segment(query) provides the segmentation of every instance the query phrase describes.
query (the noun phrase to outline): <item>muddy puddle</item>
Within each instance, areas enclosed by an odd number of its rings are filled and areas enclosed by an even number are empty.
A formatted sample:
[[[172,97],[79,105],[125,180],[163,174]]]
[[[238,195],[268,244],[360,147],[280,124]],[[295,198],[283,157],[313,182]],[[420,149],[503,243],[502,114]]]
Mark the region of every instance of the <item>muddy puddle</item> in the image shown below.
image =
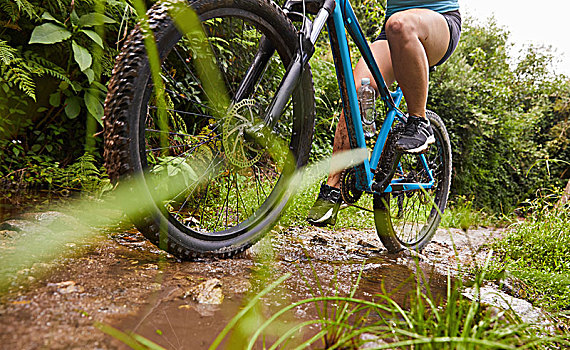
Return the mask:
[[[386,292],[401,305],[406,306],[408,293],[416,289],[418,276],[423,276],[421,286],[424,291],[428,289],[438,298],[445,296],[447,276],[430,263],[420,262],[408,255],[387,256],[374,230],[328,230],[310,227],[294,227],[272,235],[241,255],[232,259],[182,262],[150,245],[136,230],[129,228],[100,233],[96,239],[82,245],[81,252],[44,264],[47,272],[39,274],[30,269],[16,272],[27,282],[3,295],[0,300],[0,342],[9,348],[42,349],[96,348],[101,349],[128,348],[117,340],[99,331],[93,324],[101,322],[125,331],[137,333],[168,349],[206,349],[248,299],[285,274],[291,274],[286,280],[260,301],[258,311],[265,317],[297,301],[317,296],[348,295],[353,289],[360,272],[361,278],[354,296],[366,300],[378,300],[378,294]],[[282,322],[297,322],[316,318],[315,304],[305,304],[292,310]],[[14,231],[3,231],[2,238],[18,236],[18,220],[8,221]],[[253,327],[258,327],[261,317],[253,317]],[[239,331],[228,338],[231,343],[239,335]],[[304,336],[317,332],[309,327]]]
[[[410,291],[415,291],[417,271],[423,276],[424,292],[427,287],[436,298],[442,298],[446,291],[447,277],[440,275],[427,266],[417,265],[413,259],[405,259],[387,255],[374,236],[376,232],[334,232],[325,230],[293,228],[273,236],[242,256],[230,260],[195,262],[179,262],[166,267],[161,290],[152,297],[150,302],[133,315],[113,324],[119,329],[137,333],[168,349],[194,349],[207,348],[230,320],[241,310],[248,298],[284,274],[291,274],[289,278],[260,301],[260,312],[266,317],[295,302],[318,296],[347,296],[355,288],[354,298],[369,300],[381,300],[377,295],[386,292],[401,305],[406,305]],[[317,306],[312,302],[295,308],[284,317],[285,322],[300,322],[317,317]],[[315,327],[305,327],[302,337],[308,338],[318,331]],[[204,293],[195,289],[209,284],[215,286]],[[227,341],[235,341],[239,335],[230,334]],[[360,273],[361,278],[357,288],[355,284]],[[260,323],[262,317],[253,316]]]

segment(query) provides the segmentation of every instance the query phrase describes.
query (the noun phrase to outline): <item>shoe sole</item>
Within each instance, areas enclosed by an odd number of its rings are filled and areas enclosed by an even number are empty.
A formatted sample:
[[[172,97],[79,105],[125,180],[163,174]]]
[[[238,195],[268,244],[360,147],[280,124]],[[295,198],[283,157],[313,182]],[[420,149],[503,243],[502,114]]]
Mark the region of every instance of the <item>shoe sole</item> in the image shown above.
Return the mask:
[[[320,219],[315,220],[311,219],[308,219],[309,222],[317,224],[321,224],[325,221],[331,218],[334,210],[334,208],[330,208]]]
[[[407,150],[401,150],[405,153],[413,154],[417,154],[421,153],[426,150],[427,150],[428,146],[434,143],[435,143],[435,137],[432,135],[427,138],[425,143],[418,147],[413,149]]]

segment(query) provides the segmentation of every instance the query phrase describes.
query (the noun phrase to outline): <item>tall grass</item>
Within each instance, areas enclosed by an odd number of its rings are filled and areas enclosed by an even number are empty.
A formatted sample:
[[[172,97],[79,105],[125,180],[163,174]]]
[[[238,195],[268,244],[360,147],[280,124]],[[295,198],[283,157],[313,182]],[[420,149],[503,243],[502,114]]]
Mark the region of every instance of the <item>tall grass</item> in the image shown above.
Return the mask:
[[[514,224],[502,239],[492,245],[496,253],[493,269],[497,271],[504,271],[506,275],[515,277],[522,281],[521,287],[515,287],[531,301],[538,305],[553,311],[559,311],[570,312],[570,205],[560,206],[554,205],[546,198],[540,198],[531,202],[525,211],[526,217],[524,221]]]

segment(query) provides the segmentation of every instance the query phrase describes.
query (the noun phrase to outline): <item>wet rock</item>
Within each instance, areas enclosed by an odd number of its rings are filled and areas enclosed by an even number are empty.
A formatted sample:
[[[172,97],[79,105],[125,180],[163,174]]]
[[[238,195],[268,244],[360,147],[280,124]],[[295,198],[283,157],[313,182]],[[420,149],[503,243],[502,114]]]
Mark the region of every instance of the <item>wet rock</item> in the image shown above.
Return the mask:
[[[224,296],[222,290],[221,282],[218,278],[213,278],[201,283],[190,291],[190,295],[194,300],[200,304],[205,304],[218,305],[223,302]]]
[[[507,310],[512,309],[524,322],[528,323],[545,325],[549,325],[548,317],[546,313],[540,309],[536,308],[526,301],[509,295],[490,286],[482,286],[480,288],[479,295],[477,295],[476,288],[474,287],[468,289],[462,294],[471,300],[478,300],[483,304],[498,308],[502,310]]]
[[[387,342],[375,335],[370,333],[365,333],[361,334],[360,339],[363,343],[364,344],[359,347],[359,349],[368,349],[381,347],[386,346]]]
[[[19,218],[29,221],[34,221],[40,224],[44,225],[48,225],[52,224],[57,221],[76,220],[76,219],[68,215],[55,211],[45,211],[47,212],[25,213],[20,215]]]
[[[21,220],[11,219],[0,223],[0,231],[12,231],[20,233],[33,232],[37,232],[43,229],[41,226],[33,222],[25,220]]]

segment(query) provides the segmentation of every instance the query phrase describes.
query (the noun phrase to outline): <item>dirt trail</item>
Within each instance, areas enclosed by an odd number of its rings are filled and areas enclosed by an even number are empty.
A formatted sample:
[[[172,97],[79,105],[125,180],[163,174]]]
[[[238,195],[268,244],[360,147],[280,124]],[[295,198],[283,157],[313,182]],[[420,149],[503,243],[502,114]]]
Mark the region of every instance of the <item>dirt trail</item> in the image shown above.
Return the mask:
[[[235,259],[181,262],[151,245],[134,229],[101,234],[96,241],[85,244],[80,253],[42,267],[47,273],[43,275],[33,271],[22,271],[26,285],[2,296],[0,307],[0,342],[5,348],[24,349],[125,348],[122,344],[96,329],[93,322],[104,322],[125,331],[135,331],[169,349],[195,349],[207,347],[227,322],[238,310],[245,296],[261,289],[271,281],[286,273],[292,273],[291,277],[263,302],[276,309],[293,301],[314,296],[320,282],[327,295],[338,291],[342,294],[349,293],[360,270],[363,276],[355,296],[370,299],[384,287],[388,291],[400,290],[393,297],[403,304],[408,290],[416,286],[411,278],[418,266],[411,254],[387,255],[373,230],[328,230],[309,227],[303,228],[293,227],[273,235]],[[427,278],[433,294],[442,295],[446,290],[446,272],[457,265],[450,233],[454,239],[459,259],[466,264],[484,255],[476,250],[484,243],[500,235],[500,231],[487,229],[471,230],[467,233],[454,230],[439,230],[432,243],[422,253],[419,266]],[[32,220],[14,220],[12,226],[1,224],[0,243],[3,247],[22,232],[17,231],[17,224],[37,225]],[[302,319],[312,317],[312,307],[295,309],[295,317]]]

